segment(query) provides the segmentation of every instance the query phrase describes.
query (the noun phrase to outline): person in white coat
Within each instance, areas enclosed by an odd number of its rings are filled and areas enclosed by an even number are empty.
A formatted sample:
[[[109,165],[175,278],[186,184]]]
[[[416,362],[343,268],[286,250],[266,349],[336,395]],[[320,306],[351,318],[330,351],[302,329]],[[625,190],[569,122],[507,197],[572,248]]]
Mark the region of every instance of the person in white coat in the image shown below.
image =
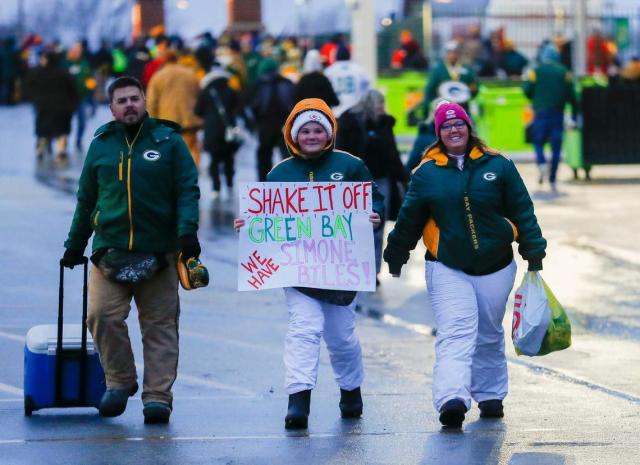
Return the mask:
[[[341,114],[355,105],[359,102],[364,94],[371,86],[371,79],[360,65],[350,60],[350,52],[346,46],[342,45],[338,47],[336,54],[336,62],[330,66],[326,68],[324,73],[331,83],[339,99],[339,104],[331,108],[336,117],[339,118]]]

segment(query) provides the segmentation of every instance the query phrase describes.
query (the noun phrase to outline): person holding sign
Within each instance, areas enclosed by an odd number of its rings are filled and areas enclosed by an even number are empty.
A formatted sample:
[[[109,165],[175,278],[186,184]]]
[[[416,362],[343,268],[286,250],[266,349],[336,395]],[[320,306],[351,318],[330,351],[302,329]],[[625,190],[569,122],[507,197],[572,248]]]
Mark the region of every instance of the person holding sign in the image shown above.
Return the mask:
[[[472,399],[479,403],[481,417],[503,417],[503,400],[507,396],[508,379],[504,335],[502,324],[507,300],[514,283],[516,269],[511,242],[519,242],[519,252],[528,263],[530,271],[541,270],[546,244],[537,221],[530,196],[513,162],[490,149],[473,134],[470,118],[460,105],[443,100],[435,110],[435,124],[438,140],[425,151],[422,162],[415,170],[393,231],[389,235],[384,255],[391,274],[397,277],[421,234],[426,247],[426,281],[437,327],[436,346],[436,360],[433,373],[433,404],[440,413],[440,421],[444,426],[460,428]]]
[[[308,287],[285,287],[284,290],[290,318],[285,343],[285,352],[286,386],[289,396],[288,410],[285,419],[285,429],[302,429],[307,427],[310,408],[310,394],[316,383],[320,351],[320,341],[323,336],[328,349],[332,366],[341,394],[339,406],[343,418],[358,418],[362,415],[363,406],[360,388],[364,377],[360,344],[355,331],[355,291]],[[346,152],[333,150],[337,125],[334,115],[324,100],[312,98],[302,100],[296,105],[287,119],[284,128],[285,141],[291,156],[275,166],[267,176],[267,182],[279,183],[322,182],[337,184],[344,182],[363,182],[370,185],[373,205],[369,220],[375,227],[379,225],[384,212],[383,198],[372,181],[372,177],[362,160]],[[233,224],[237,231],[246,225],[244,218],[236,218]],[[366,195],[361,191],[360,199]]]

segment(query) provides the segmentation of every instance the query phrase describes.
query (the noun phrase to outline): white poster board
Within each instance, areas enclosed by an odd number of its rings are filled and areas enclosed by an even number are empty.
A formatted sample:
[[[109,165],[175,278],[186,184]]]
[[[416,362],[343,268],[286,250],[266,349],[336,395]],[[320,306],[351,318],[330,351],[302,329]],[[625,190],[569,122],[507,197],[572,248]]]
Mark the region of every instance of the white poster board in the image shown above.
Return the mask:
[[[372,182],[338,182],[264,183],[246,183],[240,186],[239,200],[240,216],[247,222],[240,232],[238,263],[238,291],[249,291],[295,286],[338,290],[375,291],[375,278],[376,272],[373,233],[373,227],[368,218],[372,211]]]

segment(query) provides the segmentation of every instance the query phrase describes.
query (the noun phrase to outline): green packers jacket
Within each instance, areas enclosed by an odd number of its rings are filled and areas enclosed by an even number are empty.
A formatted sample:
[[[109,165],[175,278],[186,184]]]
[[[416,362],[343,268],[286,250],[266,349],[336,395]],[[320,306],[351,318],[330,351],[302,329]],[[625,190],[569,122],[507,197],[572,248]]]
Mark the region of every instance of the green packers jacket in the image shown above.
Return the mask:
[[[542,260],[545,256],[546,241],[542,236],[529,194],[513,162],[507,158],[495,153],[474,148],[466,158],[463,170],[458,169],[456,163],[435,147],[427,153],[423,162],[414,172],[394,229],[389,235],[384,257],[392,274],[398,274],[421,235],[427,248],[427,259],[440,261],[447,266],[472,275],[485,275],[497,271],[510,263],[513,258],[512,242],[516,240],[519,244],[519,252],[529,263],[529,269],[538,270],[542,268]]]
[[[143,121],[136,136],[127,141],[125,127],[120,123],[113,121],[101,126],[96,132],[85,161],[79,183],[76,208],[69,234],[65,244],[66,249],[83,251],[91,235],[95,233],[92,246],[93,251],[108,248],[139,252],[158,253],[176,251],[177,237],[197,232],[199,215],[198,204],[200,194],[198,183],[198,173],[189,151],[178,132],[179,126],[173,122],[147,117]]]
[[[577,104],[572,75],[564,66],[558,63],[543,63],[528,72],[528,78],[523,84],[523,89],[525,94],[532,102],[532,106],[535,112],[553,110],[563,112],[566,104],[571,105],[572,115],[575,117],[577,109]]]

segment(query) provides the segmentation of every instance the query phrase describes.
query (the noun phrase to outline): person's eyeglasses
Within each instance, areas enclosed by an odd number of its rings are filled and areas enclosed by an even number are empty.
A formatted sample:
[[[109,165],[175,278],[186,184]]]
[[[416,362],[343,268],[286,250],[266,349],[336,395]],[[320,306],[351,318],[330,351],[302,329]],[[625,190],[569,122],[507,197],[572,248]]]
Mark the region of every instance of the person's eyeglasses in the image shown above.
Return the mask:
[[[441,125],[441,130],[450,131],[454,126],[457,130],[461,130],[462,128],[466,126],[466,123],[462,121],[457,121],[459,122],[451,123],[446,123]]]

